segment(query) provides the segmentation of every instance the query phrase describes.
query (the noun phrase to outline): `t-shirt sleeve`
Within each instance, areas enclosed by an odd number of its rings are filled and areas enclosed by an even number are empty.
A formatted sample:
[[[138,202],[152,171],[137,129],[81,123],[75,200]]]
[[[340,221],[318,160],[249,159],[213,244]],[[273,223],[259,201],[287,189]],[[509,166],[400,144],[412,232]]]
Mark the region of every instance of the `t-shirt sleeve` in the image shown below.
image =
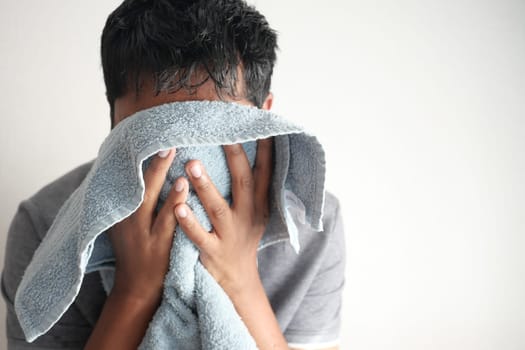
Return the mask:
[[[323,253],[322,262],[301,304],[285,332],[285,336],[291,347],[309,349],[320,349],[338,345],[341,325],[342,296],[345,279],[345,245],[343,223],[338,202],[336,201],[333,208],[328,208],[332,213],[328,215],[328,222],[325,222],[325,232],[321,233],[328,235],[328,241]]]
[[[91,326],[87,323],[75,306],[70,307],[60,320],[50,331],[31,343],[26,342],[24,334],[19,324],[14,308],[14,301],[17,289],[24,272],[41,241],[39,233],[46,226],[39,218],[37,208],[29,201],[23,201],[19,206],[9,228],[6,244],[4,266],[2,273],[1,288],[6,307],[6,316],[7,348],[11,350],[62,349],[82,349],[91,330]]]

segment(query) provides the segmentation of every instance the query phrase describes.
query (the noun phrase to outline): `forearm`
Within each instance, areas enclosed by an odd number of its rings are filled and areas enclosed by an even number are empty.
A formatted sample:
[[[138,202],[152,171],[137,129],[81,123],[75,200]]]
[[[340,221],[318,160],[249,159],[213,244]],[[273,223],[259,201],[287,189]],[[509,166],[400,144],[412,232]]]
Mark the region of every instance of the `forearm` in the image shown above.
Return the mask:
[[[225,285],[223,287],[235,306],[237,312],[245,324],[256,343],[259,350],[265,350],[269,349],[274,350],[286,349],[293,350],[302,350],[297,348],[289,348],[286,340],[281,330],[272,308],[262,284],[258,273],[256,271],[246,275],[252,276],[251,281],[245,280],[245,284],[241,288],[238,284],[237,287]],[[327,348],[319,348],[319,350],[339,350],[339,346]]]
[[[102,312],[84,350],[127,349],[137,349],[157,308],[159,303],[159,299],[147,299],[122,296],[116,293],[108,296]]]
[[[200,251],[200,261],[221,286],[232,301],[238,313],[260,349],[288,349],[287,343],[281,331],[263,287],[257,269],[257,247],[264,233],[269,215],[269,204],[268,198],[271,179],[273,147],[272,139],[264,139],[257,142],[257,154],[253,170],[241,144],[223,146],[231,175],[232,193],[232,206],[223,198],[221,193],[212,183],[201,162],[193,160],[186,164],[186,173],[207,213],[213,228],[211,233],[202,226],[190,208],[185,204],[176,206],[175,211],[178,223],[189,238],[196,244]]]
[[[175,149],[160,151],[158,156],[153,158],[144,175],[145,190],[144,199],[139,208],[130,216],[111,227],[108,232],[116,260],[114,286],[105,304],[85,349],[89,350],[120,349],[118,350],[136,349],[140,344],[153,317],[161,301],[164,278],[168,269],[170,254],[176,222],[173,210],[175,204],[186,202],[188,187],[186,181],[182,179],[177,180],[161,209],[155,213],[161,188],[165,182],[166,174],[175,156]]]
[[[257,278],[250,286],[246,286],[242,289],[226,291],[229,295],[239,315],[245,324],[260,350],[272,349],[288,349],[287,342],[283,335],[274,313],[258,276]]]

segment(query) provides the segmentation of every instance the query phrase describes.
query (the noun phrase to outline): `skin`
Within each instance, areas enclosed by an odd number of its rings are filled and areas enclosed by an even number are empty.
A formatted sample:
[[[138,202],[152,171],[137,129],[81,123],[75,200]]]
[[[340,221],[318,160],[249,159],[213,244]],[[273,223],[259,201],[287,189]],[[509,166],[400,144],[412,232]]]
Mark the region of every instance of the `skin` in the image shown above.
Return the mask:
[[[180,225],[200,251],[200,260],[228,295],[260,349],[289,349],[272,309],[259,276],[256,261],[258,244],[264,232],[269,213],[268,196],[272,167],[272,139],[258,141],[257,155],[254,170],[250,168],[245,152],[240,145],[223,146],[232,178],[232,207],[225,201],[207,175],[206,170],[197,159],[186,163],[187,178],[183,177],[176,180],[165,203],[155,218],[154,210],[169,167],[176,155],[176,149],[169,150],[156,156],[144,174],[145,182],[145,192],[144,201],[135,213],[112,227],[109,232],[116,258],[116,270],[114,286],[106,301],[99,319],[84,349],[137,349],[161,300],[164,277],[168,269],[170,250],[176,225]],[[151,83],[146,85],[138,96],[131,92],[115,101],[115,125],[128,116],[140,110],[169,102],[195,100],[220,100],[210,80],[192,93],[182,90],[170,94],[164,93],[154,96]],[[214,229],[211,233],[204,230],[185,202],[188,194],[189,182],[193,185],[210,218]],[[270,93],[261,108],[271,109],[273,97]],[[236,98],[235,103],[251,105],[245,98]]]

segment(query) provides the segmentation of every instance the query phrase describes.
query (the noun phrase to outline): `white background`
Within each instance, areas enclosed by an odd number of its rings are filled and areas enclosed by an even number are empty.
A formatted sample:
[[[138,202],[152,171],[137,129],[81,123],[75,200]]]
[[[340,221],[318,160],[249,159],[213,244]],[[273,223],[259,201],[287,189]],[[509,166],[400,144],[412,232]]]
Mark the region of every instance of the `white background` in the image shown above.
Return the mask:
[[[328,159],[328,187],[342,202],[346,227],[348,256],[343,314],[342,349],[525,349],[525,155],[525,2],[505,0],[491,1],[426,1],[262,0],[254,2],[280,35],[280,51],[272,88],[276,96],[274,111],[305,125],[324,142]],[[110,129],[99,57],[99,39],[106,17],[119,1],[0,0],[0,237],[2,257],[7,228],[19,202],[70,169],[95,157],[98,148]],[[5,346],[5,334],[2,324],[0,349]]]

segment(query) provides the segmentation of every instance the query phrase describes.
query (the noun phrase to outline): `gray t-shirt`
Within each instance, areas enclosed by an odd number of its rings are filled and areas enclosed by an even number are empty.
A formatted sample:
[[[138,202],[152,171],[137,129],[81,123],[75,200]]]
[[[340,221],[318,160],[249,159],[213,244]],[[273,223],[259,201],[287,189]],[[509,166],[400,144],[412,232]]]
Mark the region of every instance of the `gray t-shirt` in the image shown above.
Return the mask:
[[[317,232],[297,221],[301,250],[297,255],[290,244],[285,232],[265,232],[264,245],[258,250],[258,268],[265,289],[281,328],[288,342],[297,347],[308,344],[337,344],[339,337],[345,262],[345,248],[343,227],[338,200],[328,192],[325,201],[324,231]],[[2,273],[2,293],[7,306],[7,336],[9,349],[82,349],[98,319],[106,298],[98,272],[90,273],[85,276],[77,298],[57,323],[46,333],[32,343],[26,342],[13,308],[15,294],[27,266],[62,205],[83,180],[94,162],[88,162],[71,171],[43,188],[30,198],[21,202],[9,229],[6,245],[4,269]],[[291,213],[299,214],[299,208],[292,208]]]

